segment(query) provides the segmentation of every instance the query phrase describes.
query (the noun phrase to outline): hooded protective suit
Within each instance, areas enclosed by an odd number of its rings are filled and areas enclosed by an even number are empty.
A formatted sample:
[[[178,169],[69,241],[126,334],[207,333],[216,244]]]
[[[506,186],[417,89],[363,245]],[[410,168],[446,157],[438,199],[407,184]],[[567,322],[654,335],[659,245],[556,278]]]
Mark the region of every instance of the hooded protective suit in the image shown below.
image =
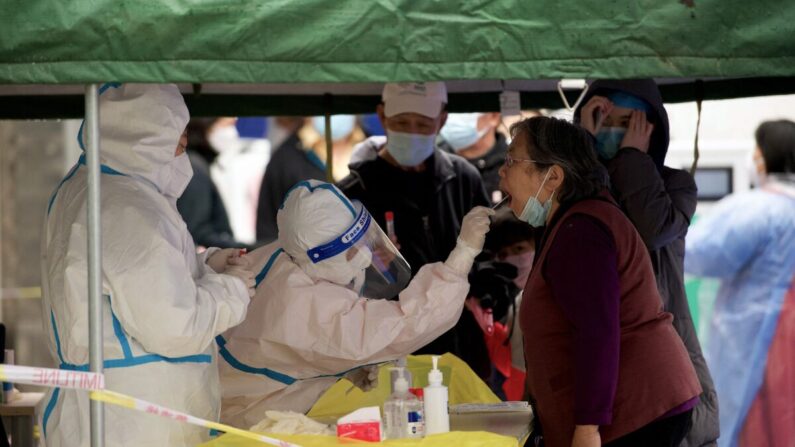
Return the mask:
[[[214,337],[243,319],[250,298],[242,280],[214,272],[205,263],[207,253],[196,255],[194,244],[176,208],[176,200],[192,177],[186,154],[174,157],[179,138],[188,121],[188,111],[176,85],[106,84],[100,89],[101,207],[103,293],[104,369],[107,388],[206,419],[218,418],[220,399]],[[86,171],[82,158],[53,193],[45,222],[43,245],[43,313],[51,351],[61,369],[87,371],[89,363],[87,270]],[[191,446],[206,440],[208,430],[115,406],[105,406],[106,446],[145,445]],[[87,392],[53,388],[43,401],[41,431],[47,446],[89,446],[89,401]]]
[[[325,262],[308,265],[307,248],[337,237],[354,221],[353,206],[335,186],[315,181],[300,182],[289,192],[278,215],[279,241],[247,254],[252,269],[258,272],[256,294],[245,321],[217,338],[223,360],[220,364],[223,397],[222,422],[247,429],[263,420],[266,410],[306,412],[327,388],[352,369],[365,365],[398,359],[423,346],[454,326],[460,317],[469,287],[466,275],[480,249],[461,245],[467,225],[466,219],[458,245],[446,263],[426,264],[399,295],[399,301],[361,298],[359,293],[346,286],[356,275],[344,265],[346,258],[358,270],[365,265],[343,252]],[[478,230],[484,239],[488,226],[487,209],[475,210],[485,222]]]
[[[718,422],[718,397],[693,324],[684,286],[684,271],[685,237],[697,204],[697,191],[694,179],[685,171],[664,166],[669,143],[669,121],[658,87],[652,79],[612,81],[601,80],[593,82],[581,104],[585,104],[595,95],[607,96],[613,92],[624,92],[644,100],[653,110],[646,117],[655,127],[650,138],[648,155],[634,148],[621,148],[612,160],[604,161],[609,173],[612,194],[637,229],[649,251],[664,309],[674,315],[673,325],[686,347],[697,372],[703,391],[700,402],[693,411],[693,427],[683,443],[683,447],[694,447],[714,444],[720,433]],[[575,113],[575,120],[579,122],[581,107]]]
[[[715,384],[720,396],[721,446],[737,446],[747,415],[765,380],[774,382],[773,393],[777,393],[788,403],[789,411],[764,414],[763,426],[767,436],[787,438],[786,432],[792,434],[795,426],[791,391],[795,383],[792,372],[795,368],[792,351],[792,320],[782,322],[781,317],[787,291],[793,293],[795,274],[795,177],[777,179],[773,177],[762,189],[726,197],[705,217],[697,222],[689,234],[685,266],[688,273],[700,276],[715,277],[722,280],[713,311],[707,358],[715,373]],[[776,357],[768,355],[778,337],[786,344],[785,350],[776,350]],[[780,445],[757,437],[752,445]],[[791,437],[781,445],[791,445]]]

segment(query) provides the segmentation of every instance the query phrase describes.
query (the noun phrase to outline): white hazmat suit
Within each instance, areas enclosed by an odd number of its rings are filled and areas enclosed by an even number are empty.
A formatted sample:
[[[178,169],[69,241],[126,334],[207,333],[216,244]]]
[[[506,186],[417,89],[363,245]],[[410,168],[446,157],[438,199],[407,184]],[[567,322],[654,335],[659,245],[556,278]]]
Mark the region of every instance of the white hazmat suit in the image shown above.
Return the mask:
[[[278,241],[247,254],[251,270],[258,272],[256,294],[244,322],[219,337],[222,392],[222,422],[248,429],[264,418],[266,410],[306,412],[327,388],[352,369],[405,356],[430,342],[454,326],[460,317],[469,288],[467,276],[473,261],[482,248],[492,210],[478,207],[465,217],[457,246],[445,263],[436,263],[423,266],[396,301],[360,298],[358,280],[365,265],[361,261],[361,250],[343,252],[322,262],[313,263],[310,258],[313,248],[335,239],[345,241],[355,220],[354,205],[333,185],[316,181],[298,183],[289,193],[277,216],[279,232]]]
[[[175,85],[105,84],[100,90],[101,210],[103,291],[104,370],[107,388],[206,419],[218,419],[220,399],[214,337],[243,320],[250,297],[243,277],[215,273],[205,262],[208,252],[198,256],[193,242],[176,208],[176,201],[193,175],[186,155],[174,156],[189,114],[181,95]],[[43,238],[43,313],[51,352],[62,369],[87,371],[89,359],[87,273],[86,168],[82,157],[53,193],[48,209]],[[186,446],[206,441],[209,430],[106,404],[106,446],[153,445]],[[47,446],[89,446],[89,401],[87,392],[53,388],[43,401],[41,431]]]

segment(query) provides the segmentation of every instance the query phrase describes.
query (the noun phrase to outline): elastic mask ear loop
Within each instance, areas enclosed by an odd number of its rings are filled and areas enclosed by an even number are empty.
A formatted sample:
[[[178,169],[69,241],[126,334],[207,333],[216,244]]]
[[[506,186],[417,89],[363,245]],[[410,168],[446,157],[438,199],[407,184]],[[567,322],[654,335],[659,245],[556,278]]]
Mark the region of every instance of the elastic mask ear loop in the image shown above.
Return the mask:
[[[534,198],[534,199],[538,201],[538,197],[545,184],[548,179],[548,177],[551,172],[551,167],[550,167],[547,172],[547,173]],[[554,195],[554,190],[552,194],[548,200],[551,200]]]

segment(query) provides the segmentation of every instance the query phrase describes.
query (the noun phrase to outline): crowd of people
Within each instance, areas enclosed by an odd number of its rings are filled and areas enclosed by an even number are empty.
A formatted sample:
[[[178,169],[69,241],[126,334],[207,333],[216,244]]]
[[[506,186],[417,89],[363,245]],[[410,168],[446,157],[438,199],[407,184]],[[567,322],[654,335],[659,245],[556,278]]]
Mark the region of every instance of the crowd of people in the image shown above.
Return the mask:
[[[757,188],[724,200],[711,215],[692,226],[697,200],[697,186],[690,173],[664,165],[669,142],[668,115],[653,80],[594,81],[571,122],[537,115],[506,128],[499,113],[448,114],[446,85],[439,82],[385,84],[381,102],[371,116],[334,115],[330,120],[332,147],[327,151],[325,119],[297,117],[192,119],[176,86],[116,84],[101,91],[103,276],[107,387],[197,416],[247,428],[259,422],[267,409],[306,412],[323,392],[343,376],[366,388],[373,365],[409,355],[452,353],[464,360],[503,400],[531,400],[536,418],[529,446],[693,446],[724,445],[782,445],[795,437],[792,400],[776,391],[795,386],[792,347],[795,343],[795,122],[764,122],[757,132]],[[84,162],[79,161],[59,186],[49,203],[44,244],[44,309],[52,354],[62,368],[79,370],[88,364]],[[194,445],[207,437],[203,430],[107,408],[108,444]],[[46,445],[88,445],[87,395],[58,389],[49,392],[41,426]],[[684,272],[724,279],[713,319],[711,345],[702,352],[685,294]]]

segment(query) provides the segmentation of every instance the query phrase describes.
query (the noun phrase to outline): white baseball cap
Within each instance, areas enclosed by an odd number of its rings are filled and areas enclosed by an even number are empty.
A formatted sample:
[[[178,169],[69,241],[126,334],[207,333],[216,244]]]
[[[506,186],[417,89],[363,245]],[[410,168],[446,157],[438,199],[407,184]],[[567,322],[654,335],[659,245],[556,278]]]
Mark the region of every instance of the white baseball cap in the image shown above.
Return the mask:
[[[382,100],[385,105],[384,112],[386,117],[391,117],[403,113],[417,113],[430,118],[436,118],[440,113],[442,109],[442,105],[447,103],[447,90],[444,82],[425,82],[423,83],[389,83],[385,84],[382,95]]]

